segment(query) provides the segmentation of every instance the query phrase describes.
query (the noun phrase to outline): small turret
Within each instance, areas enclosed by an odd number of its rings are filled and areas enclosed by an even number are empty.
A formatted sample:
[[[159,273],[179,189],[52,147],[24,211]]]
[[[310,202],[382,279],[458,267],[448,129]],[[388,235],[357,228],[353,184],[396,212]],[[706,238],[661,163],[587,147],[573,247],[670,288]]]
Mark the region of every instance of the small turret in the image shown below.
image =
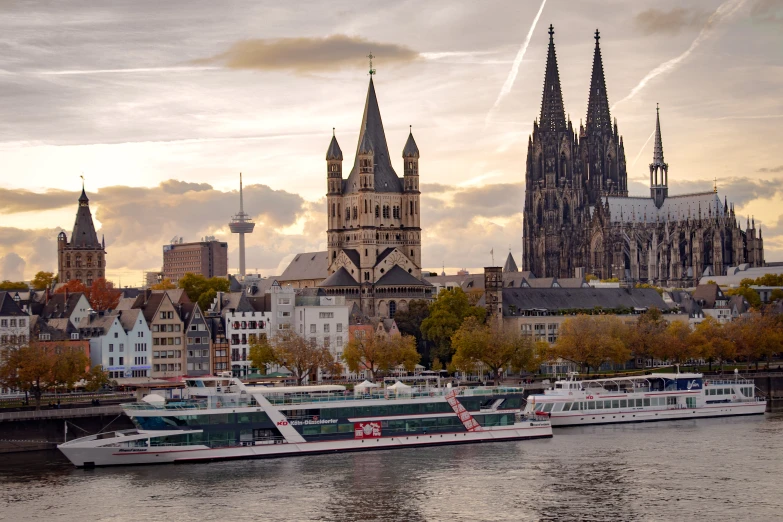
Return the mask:
[[[328,194],[337,194],[341,193],[342,177],[342,169],[343,155],[335,136],[333,128],[333,136],[326,154],[328,185]]]
[[[418,163],[420,155],[419,150],[412,134],[412,126],[407,140],[403,150],[402,155],[404,162],[404,188],[406,192],[418,191],[419,182],[418,179]]]
[[[660,123],[659,107],[656,107],[656,123],[653,162],[649,165],[650,171],[651,196],[654,200],[657,207],[660,208],[668,194],[668,165],[664,160]]]

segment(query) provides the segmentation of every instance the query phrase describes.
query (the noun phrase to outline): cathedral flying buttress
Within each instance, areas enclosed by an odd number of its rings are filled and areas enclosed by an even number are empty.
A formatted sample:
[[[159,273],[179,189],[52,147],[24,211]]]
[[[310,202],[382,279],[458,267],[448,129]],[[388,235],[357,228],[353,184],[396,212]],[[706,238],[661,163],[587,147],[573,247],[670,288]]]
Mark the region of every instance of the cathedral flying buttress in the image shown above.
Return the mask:
[[[575,134],[571,121],[566,120],[555,51],[554,30],[551,25],[540,118],[534,122],[532,135],[529,139],[526,169],[523,232],[523,268],[540,277],[576,277],[591,274],[603,279],[614,278],[627,283],[644,282],[665,286],[693,286],[703,276],[726,274],[726,268],[746,263],[760,267],[764,262],[762,234],[749,219],[744,231],[727,199],[721,202],[716,189],[703,193],[669,196],[669,165],[664,162],[660,115],[657,109],[653,161],[650,165],[650,197],[629,196],[623,139],[619,134],[617,121],[611,119],[599,41],[600,33],[596,30],[594,54],[586,121]]]

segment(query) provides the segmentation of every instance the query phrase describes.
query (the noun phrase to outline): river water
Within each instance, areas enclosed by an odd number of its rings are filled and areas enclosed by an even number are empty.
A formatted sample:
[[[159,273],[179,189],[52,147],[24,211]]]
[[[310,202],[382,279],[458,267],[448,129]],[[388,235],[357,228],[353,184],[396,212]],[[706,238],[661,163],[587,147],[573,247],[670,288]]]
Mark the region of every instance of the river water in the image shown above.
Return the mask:
[[[780,496],[783,485],[783,413],[756,417],[556,429],[554,439],[249,461],[77,470],[57,452],[5,455],[0,460],[0,520],[115,521],[279,520],[292,521],[372,520],[383,521],[515,521],[538,520],[552,521],[753,520],[781,520]]]

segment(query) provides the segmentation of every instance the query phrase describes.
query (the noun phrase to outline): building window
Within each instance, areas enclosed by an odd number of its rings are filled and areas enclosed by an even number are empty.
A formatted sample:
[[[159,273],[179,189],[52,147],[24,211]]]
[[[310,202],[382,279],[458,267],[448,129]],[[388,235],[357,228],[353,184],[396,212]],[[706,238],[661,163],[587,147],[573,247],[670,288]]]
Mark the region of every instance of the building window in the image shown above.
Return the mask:
[[[396,307],[397,309],[396,302],[394,301],[390,301],[389,304],[389,318],[393,318],[396,312]]]
[[[109,352],[113,352],[114,346],[113,344],[109,344]]]
[[[310,333],[316,333],[316,326],[315,324],[311,324],[310,327]]]
[[[324,333],[329,333],[330,329],[330,325],[329,324],[325,324],[324,323],[323,328]]]
[[[332,318],[334,317],[334,313],[332,312],[319,312],[319,318],[323,319],[326,318]]]
[[[342,323],[338,323],[336,326],[336,332],[340,333],[340,332],[344,331],[342,329]]]

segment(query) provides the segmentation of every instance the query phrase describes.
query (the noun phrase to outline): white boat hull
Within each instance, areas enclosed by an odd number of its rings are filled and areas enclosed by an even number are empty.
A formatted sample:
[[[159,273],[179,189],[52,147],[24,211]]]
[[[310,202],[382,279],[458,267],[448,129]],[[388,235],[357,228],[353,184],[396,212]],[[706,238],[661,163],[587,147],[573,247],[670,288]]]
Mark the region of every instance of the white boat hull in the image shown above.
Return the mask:
[[[79,467],[90,467],[130,465],[198,462],[233,459],[270,458],[324,453],[377,450],[413,447],[532,439],[553,437],[551,424],[540,422],[525,422],[506,427],[470,432],[383,437],[359,440],[354,439],[319,442],[265,444],[259,445],[218,448],[210,448],[206,446],[174,446],[139,448],[123,451],[116,447],[80,447],[71,443],[57,446],[73,464]]]
[[[764,414],[766,409],[766,401],[709,405],[696,408],[646,410],[642,409],[614,412],[559,412],[550,414],[551,423],[553,427],[644,422],[653,422],[669,420],[695,419],[720,417]]]

